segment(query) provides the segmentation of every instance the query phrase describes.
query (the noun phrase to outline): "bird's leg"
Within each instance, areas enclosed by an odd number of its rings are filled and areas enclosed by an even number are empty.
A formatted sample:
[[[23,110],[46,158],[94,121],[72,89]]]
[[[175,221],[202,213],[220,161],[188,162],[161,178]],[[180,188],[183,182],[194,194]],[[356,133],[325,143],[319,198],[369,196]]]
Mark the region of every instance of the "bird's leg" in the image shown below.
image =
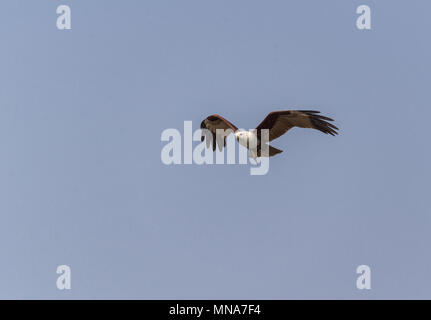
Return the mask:
[[[257,160],[257,155],[252,152],[250,152],[250,155],[253,160],[254,160],[255,164],[253,165],[258,165],[259,162]]]

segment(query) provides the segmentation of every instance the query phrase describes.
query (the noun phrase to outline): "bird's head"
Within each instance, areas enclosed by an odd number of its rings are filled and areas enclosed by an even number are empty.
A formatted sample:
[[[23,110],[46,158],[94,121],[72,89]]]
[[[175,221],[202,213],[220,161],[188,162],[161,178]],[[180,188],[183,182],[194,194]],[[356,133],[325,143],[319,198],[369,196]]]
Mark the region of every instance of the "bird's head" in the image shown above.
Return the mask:
[[[235,137],[238,142],[241,139],[246,139],[246,132],[241,131],[237,131],[235,134]]]

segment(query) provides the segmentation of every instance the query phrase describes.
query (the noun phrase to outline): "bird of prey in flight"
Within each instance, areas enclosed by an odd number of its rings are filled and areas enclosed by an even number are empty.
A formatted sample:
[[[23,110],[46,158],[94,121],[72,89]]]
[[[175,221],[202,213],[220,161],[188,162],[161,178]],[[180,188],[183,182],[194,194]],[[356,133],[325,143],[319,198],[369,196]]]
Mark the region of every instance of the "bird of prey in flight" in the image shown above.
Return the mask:
[[[212,148],[214,152],[217,144],[220,151],[226,146],[226,136],[232,133],[235,135],[236,140],[250,151],[250,155],[255,161],[257,157],[273,156],[283,151],[268,145],[269,142],[283,135],[290,129],[294,127],[307,128],[312,128],[333,136],[338,134],[336,126],[330,123],[333,119],[320,115],[320,111],[306,110],[288,110],[286,111],[276,111],[269,113],[263,121],[254,129],[250,131],[240,130],[229,121],[217,114],[209,116],[201,122],[202,135],[201,139],[202,143],[206,139],[206,146],[210,148],[210,140],[212,140]],[[262,132],[265,128],[269,134],[268,141],[262,142]],[[225,132],[224,135],[220,135],[220,130]]]

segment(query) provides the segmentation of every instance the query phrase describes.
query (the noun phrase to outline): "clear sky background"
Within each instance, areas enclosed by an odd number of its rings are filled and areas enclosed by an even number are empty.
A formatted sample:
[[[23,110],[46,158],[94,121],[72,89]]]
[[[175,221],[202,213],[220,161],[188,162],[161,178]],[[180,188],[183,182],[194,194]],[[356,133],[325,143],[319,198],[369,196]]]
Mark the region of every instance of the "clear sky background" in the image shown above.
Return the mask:
[[[0,2],[0,272],[0,298],[85,298],[242,298],[246,299],[335,298],[351,299],[376,298],[431,298],[431,229],[429,196],[431,152],[429,147],[431,47],[429,39],[431,2],[423,1],[244,1],[164,1],[4,0]],[[272,144],[285,151],[271,160],[267,176],[249,176],[249,165],[189,165],[165,166],[160,159],[162,131],[167,128],[182,129],[184,120],[192,120],[196,130],[206,115],[220,113],[239,127],[252,128],[274,109],[316,109],[335,119],[341,135],[332,137],[314,130],[294,129]],[[59,31],[56,27],[56,7],[62,3],[72,6],[72,31]],[[356,28],[356,6],[367,3],[372,9],[372,31],[361,31]],[[61,291],[56,288],[56,268],[63,263],[72,267],[72,291]],[[372,290],[356,289],[356,268],[363,263],[371,267]]]

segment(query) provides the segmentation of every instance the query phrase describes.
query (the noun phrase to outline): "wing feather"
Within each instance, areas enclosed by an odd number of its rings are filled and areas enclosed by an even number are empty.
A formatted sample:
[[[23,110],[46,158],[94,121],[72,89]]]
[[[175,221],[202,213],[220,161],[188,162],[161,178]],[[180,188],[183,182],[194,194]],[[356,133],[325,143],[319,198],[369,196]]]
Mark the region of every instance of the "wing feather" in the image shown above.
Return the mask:
[[[201,122],[202,134],[201,139],[202,143],[206,138],[206,147],[209,148],[210,146],[210,141],[212,141],[212,148],[214,152],[216,149],[216,145],[218,145],[220,152],[226,145],[226,136],[237,131],[239,129],[229,121],[219,115],[215,114],[209,116]],[[221,131],[224,135],[219,135]]]
[[[337,135],[337,127],[329,122],[334,120],[328,117],[320,115],[320,111],[310,110],[288,110],[284,111],[277,111],[269,113],[265,119],[256,127],[259,137],[260,135],[260,130],[265,129],[269,129],[269,142],[281,136],[293,127],[310,128],[316,129],[326,134]]]

